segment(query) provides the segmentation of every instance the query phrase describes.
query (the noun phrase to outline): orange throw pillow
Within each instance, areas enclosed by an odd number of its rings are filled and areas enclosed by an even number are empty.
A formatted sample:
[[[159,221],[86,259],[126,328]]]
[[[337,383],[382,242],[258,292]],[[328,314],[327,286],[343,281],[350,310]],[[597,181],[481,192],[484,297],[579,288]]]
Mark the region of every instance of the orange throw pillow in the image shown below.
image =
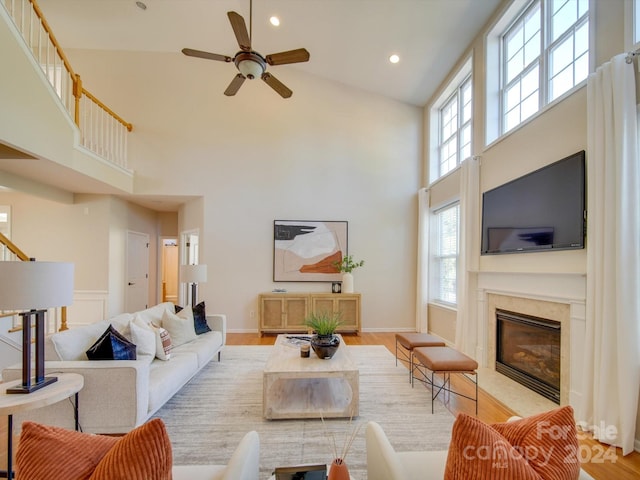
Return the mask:
[[[122,437],[113,437],[76,432],[58,427],[43,425],[32,422],[24,422],[16,454],[16,480],[50,480],[54,479],[77,480],[172,480],[172,453],[170,441],[162,419],[154,419],[138,427]]]
[[[563,480],[573,480],[578,479],[580,472],[580,463],[578,457],[579,446],[573,410],[571,406],[564,406],[550,411],[513,421],[492,425],[494,429],[502,435],[525,456],[530,466],[544,479]]]
[[[471,416],[461,413],[454,422],[445,471],[444,480],[542,480],[540,476],[531,468],[521,454],[499,433],[490,426]]]
[[[54,479],[77,480],[85,480],[89,479],[102,458],[120,439],[113,437],[86,434],[52,426],[43,425],[32,422],[23,422],[16,455],[16,479],[21,480],[49,480]]]
[[[156,418],[142,425],[121,438],[107,453],[97,466],[90,480],[172,480],[172,453],[170,441],[164,425],[161,419]]]

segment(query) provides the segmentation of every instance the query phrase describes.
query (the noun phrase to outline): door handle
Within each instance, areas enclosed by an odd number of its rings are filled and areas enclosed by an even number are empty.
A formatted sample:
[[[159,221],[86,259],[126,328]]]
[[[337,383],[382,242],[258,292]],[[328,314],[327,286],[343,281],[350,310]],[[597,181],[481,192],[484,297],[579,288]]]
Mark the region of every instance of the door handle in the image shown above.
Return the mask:
[[[130,286],[134,285],[136,284],[132,282],[128,282],[129,287]]]

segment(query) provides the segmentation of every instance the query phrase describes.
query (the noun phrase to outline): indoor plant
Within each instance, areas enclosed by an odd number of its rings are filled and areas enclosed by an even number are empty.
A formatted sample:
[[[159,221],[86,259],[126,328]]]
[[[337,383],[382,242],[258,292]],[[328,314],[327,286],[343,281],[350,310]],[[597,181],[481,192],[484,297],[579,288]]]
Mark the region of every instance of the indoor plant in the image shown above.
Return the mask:
[[[311,346],[318,357],[322,359],[329,359],[334,355],[338,348],[340,343],[339,337],[335,336],[335,331],[341,325],[340,312],[319,311],[310,313],[305,319],[305,323],[314,333],[310,340]]]
[[[354,261],[352,255],[347,255],[342,258],[342,260],[333,264],[338,270],[338,271],[343,273],[342,286],[341,291],[345,293],[352,293],[354,292],[352,271],[355,269],[364,265],[364,260],[358,261]]]

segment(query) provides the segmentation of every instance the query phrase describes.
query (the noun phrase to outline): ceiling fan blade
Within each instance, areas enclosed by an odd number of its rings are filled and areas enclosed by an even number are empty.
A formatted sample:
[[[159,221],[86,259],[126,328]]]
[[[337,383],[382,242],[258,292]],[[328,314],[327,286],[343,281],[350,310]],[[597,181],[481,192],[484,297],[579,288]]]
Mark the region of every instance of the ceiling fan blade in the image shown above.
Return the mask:
[[[244,51],[251,51],[251,42],[244,19],[241,15],[233,11],[229,11],[227,14],[231,24],[233,30],[239,45],[240,49]]]
[[[265,59],[269,65],[278,65],[305,62],[309,60],[310,56],[309,52],[303,48],[297,49],[283,52],[267,55]]]
[[[262,80],[266,83],[284,98],[290,98],[293,92],[276,78],[269,73],[266,72],[262,74]]]
[[[223,93],[227,96],[234,96],[240,88],[244,82],[245,81],[245,77],[241,74],[240,73],[236,75],[227,88]]]
[[[186,48],[182,49],[182,53],[189,56],[207,59],[219,61],[230,62],[232,61],[232,58],[228,56],[213,53],[197,50]]]

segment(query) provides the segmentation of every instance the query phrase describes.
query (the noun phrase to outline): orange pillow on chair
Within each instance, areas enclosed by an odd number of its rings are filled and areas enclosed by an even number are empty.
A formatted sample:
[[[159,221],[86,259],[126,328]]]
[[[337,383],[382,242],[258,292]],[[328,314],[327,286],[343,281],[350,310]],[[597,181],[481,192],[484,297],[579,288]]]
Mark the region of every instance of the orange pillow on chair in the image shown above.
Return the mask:
[[[49,480],[53,479],[76,480],[171,480],[172,458],[171,445],[162,420],[153,419],[121,437],[113,437],[76,432],[58,427],[43,425],[32,422],[24,422],[16,454],[16,480]]]
[[[577,480],[580,473],[580,464],[577,453],[579,448],[573,410],[569,405],[540,414],[505,423],[488,425],[477,419],[461,413],[454,423],[445,472],[445,480],[472,480],[476,479],[509,480],[539,480],[543,479],[564,480]]]
[[[490,426],[471,416],[461,413],[457,417],[453,426],[451,443],[449,447],[444,479],[450,480],[543,480],[531,467],[519,452],[499,433]]]
[[[77,480],[85,480],[89,479],[96,467],[107,452],[118,442],[119,438],[97,435],[92,435],[56,427],[30,422],[23,422],[16,455],[16,479],[21,480],[49,480],[54,479]]]
[[[578,458],[579,445],[574,417],[574,412],[571,406],[563,406],[550,411],[517,420],[492,425],[492,427],[507,439],[514,446],[524,453],[530,466],[544,479],[565,480],[578,479],[580,472],[580,462]]]

